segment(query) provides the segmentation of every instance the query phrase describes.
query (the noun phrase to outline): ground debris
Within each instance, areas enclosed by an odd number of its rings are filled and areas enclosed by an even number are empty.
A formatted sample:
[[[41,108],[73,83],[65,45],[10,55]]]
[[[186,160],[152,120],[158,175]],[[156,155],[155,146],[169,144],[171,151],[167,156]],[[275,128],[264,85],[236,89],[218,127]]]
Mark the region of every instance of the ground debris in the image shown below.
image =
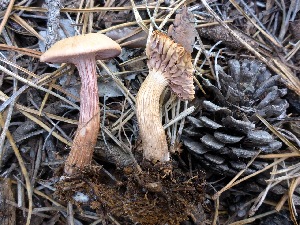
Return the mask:
[[[0,224],[25,224],[33,209],[33,216],[27,221],[34,225],[93,224],[178,224],[183,225],[208,224],[244,224],[255,218],[254,224],[292,224],[293,215],[299,214],[300,193],[298,168],[298,151],[300,144],[300,90],[299,79],[300,75],[299,6],[295,1],[153,1],[116,0],[112,1],[79,1],[75,0],[15,1],[1,0],[0,5],[1,22],[0,55],[0,107],[6,124],[1,128],[0,153]],[[178,43],[194,50],[191,54],[194,70],[193,78],[196,84],[196,97],[190,104],[196,108],[188,117],[166,128],[172,160],[181,166],[163,167],[142,163],[142,173],[137,173],[132,165],[138,166],[143,160],[135,157],[139,149],[139,132],[135,112],[135,96],[148,73],[147,60],[144,49],[147,38],[147,29],[153,29],[167,34],[168,28],[174,33],[169,35]],[[71,36],[97,32],[114,35],[122,48],[122,54],[117,58],[97,63],[102,130],[93,157],[94,162],[104,166],[85,170],[81,176],[63,179],[55,186],[63,172],[54,173],[62,165],[69,151],[78,119],[80,103],[76,91],[81,84],[76,69],[68,64],[52,65],[39,62],[39,57],[45,49],[45,44],[52,45],[56,40]],[[175,120],[184,107],[190,107],[183,102],[178,103],[166,92],[162,107],[162,121],[166,124]],[[255,114],[264,118],[278,133],[273,133]],[[203,178],[199,169],[206,171],[205,197],[203,197]],[[133,2],[142,21],[137,21],[133,12]],[[220,198],[214,202],[208,195],[214,196],[220,192]],[[2,201],[1,192],[6,192],[6,202]],[[5,134],[7,130],[12,134],[12,139]],[[288,142],[282,143],[280,137],[286,138]],[[15,194],[18,189],[18,195],[8,198],[11,193]],[[240,173],[236,181],[230,179]],[[249,210],[256,214],[249,218]],[[5,183],[8,178],[13,184]],[[184,148],[176,147],[183,144]],[[15,149],[11,143],[16,143]]]
[[[222,43],[226,45],[235,49],[241,49],[245,47],[240,43],[240,42],[230,35],[230,33],[223,26],[219,25],[213,25],[211,26],[198,28],[199,35],[202,37],[207,38],[211,40],[218,41],[222,41]],[[232,28],[242,39],[253,47],[256,48],[259,46],[254,40],[243,33],[233,28]]]
[[[193,51],[193,45],[194,45],[197,34],[197,30],[195,29],[195,25],[194,23],[195,19],[192,13],[187,11],[187,7],[183,7],[182,11],[180,14],[176,14],[174,23],[169,27],[168,31],[168,35],[172,37],[175,42],[180,44],[184,47],[187,52],[192,53]]]
[[[83,210],[87,207],[99,213],[104,212],[104,216],[108,213],[116,218],[122,224],[126,224],[139,223],[144,225],[165,224],[178,224],[183,221],[191,219],[197,222],[198,218],[203,218],[202,212],[198,211],[202,208],[198,205],[203,201],[203,196],[205,184],[203,178],[203,174],[200,173],[191,178],[180,170],[167,164],[158,165],[154,165],[147,163],[142,165],[143,171],[139,174],[133,169],[125,169],[126,172],[120,171],[114,171],[115,180],[110,179],[101,167],[94,167],[86,168],[78,177],[66,178],[57,183],[55,195],[62,201],[70,201],[80,209]],[[89,200],[85,202],[79,202],[74,200],[74,196],[79,192],[87,196]]]
[[[14,202],[14,197],[10,179],[7,178],[0,181],[0,224],[3,225],[12,225],[16,224],[16,208],[8,202]]]

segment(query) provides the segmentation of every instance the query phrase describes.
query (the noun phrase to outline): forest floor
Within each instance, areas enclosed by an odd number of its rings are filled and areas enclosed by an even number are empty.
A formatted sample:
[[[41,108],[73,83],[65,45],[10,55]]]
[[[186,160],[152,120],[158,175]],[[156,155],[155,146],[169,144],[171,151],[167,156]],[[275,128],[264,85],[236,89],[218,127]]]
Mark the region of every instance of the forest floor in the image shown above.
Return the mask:
[[[279,224],[298,224],[300,199],[300,165],[298,161],[300,152],[300,1],[194,0],[137,1],[129,0],[83,1],[51,0],[5,0],[0,2],[0,128],[0,225],[27,224],[37,225],[84,224],[139,224],[143,225],[166,224],[258,224],[262,225]],[[97,32],[109,36],[122,47],[122,53],[114,59],[97,61],[101,126],[93,156],[92,165],[87,166],[76,175],[70,176],[64,173],[64,166],[77,128],[80,110],[80,92],[81,82],[76,67],[70,63],[56,64],[40,62],[40,56],[59,40],[73,36]],[[143,141],[140,137],[136,113],[136,96],[149,71],[146,50],[153,31],[165,34],[190,55],[195,89],[194,99],[190,101],[182,100],[171,87],[166,89],[160,99],[162,120],[171,157],[170,162],[160,163],[150,162],[143,157]],[[149,129],[149,137],[154,134]]]

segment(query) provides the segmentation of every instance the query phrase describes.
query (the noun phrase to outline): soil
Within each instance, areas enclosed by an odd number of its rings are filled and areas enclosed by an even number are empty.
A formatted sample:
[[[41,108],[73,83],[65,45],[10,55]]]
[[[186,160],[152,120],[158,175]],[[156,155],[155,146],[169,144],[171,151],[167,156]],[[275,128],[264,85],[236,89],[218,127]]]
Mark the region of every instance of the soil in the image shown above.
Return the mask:
[[[300,192],[298,167],[300,143],[300,58],[299,43],[300,6],[298,1],[201,1],[167,1],[99,0],[95,1],[32,0],[0,2],[0,128],[0,224],[6,225],[119,224],[163,225],[228,224],[296,224],[299,219]],[[135,112],[135,97],[148,72],[146,49],[148,35],[152,30],[161,32],[167,35],[191,55],[194,71],[195,98],[188,103],[181,100],[168,88],[161,97],[161,110],[162,122],[165,127],[171,160],[165,163],[154,163],[143,158],[139,129]],[[60,39],[91,32],[101,32],[118,42],[122,48],[122,55],[106,61],[98,61],[97,68],[101,117],[101,127],[91,164],[71,176],[64,174],[64,163],[69,153],[78,123],[80,104],[80,79],[75,66],[67,64],[49,64],[40,62],[38,57]],[[234,144],[239,151],[234,156],[229,143],[223,144],[215,140],[215,131],[242,137],[242,141]],[[258,140],[268,142],[268,138],[273,140],[267,143],[280,143],[280,148],[265,152]],[[256,98],[253,93],[260,87],[255,86],[254,76],[256,80],[264,78],[262,94]],[[250,139],[247,123],[264,135]],[[259,104],[266,107],[265,116],[257,117]],[[250,76],[253,67],[260,68],[263,74]],[[231,62],[241,64],[240,70],[232,71]],[[245,79],[238,82],[231,77],[231,73]],[[222,146],[221,151],[217,152],[218,146]]]

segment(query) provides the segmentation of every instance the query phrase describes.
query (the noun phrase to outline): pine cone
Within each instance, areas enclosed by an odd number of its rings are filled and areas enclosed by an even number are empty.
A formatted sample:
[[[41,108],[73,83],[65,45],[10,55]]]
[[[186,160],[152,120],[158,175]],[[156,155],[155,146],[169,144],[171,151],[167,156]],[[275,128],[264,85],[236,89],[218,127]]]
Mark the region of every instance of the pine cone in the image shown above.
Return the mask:
[[[198,158],[197,162],[209,170],[219,174],[234,176],[241,170],[245,168],[247,163],[259,150],[263,153],[269,153],[274,152],[280,149],[282,145],[266,127],[262,125],[256,116],[258,114],[270,122],[284,118],[288,107],[287,101],[281,98],[287,93],[287,89],[277,87],[280,76],[276,75],[272,76],[265,66],[258,61],[245,59],[241,61],[235,60],[228,61],[229,72],[227,75],[221,67],[217,68],[218,79],[216,79],[216,85],[214,85],[208,80],[204,79],[202,83],[207,92],[211,94],[211,99],[206,99],[200,102],[201,110],[196,116],[188,116],[188,124],[184,132],[183,143],[190,152]],[[265,167],[268,163],[263,161],[255,160],[245,172],[246,175],[252,173]]]

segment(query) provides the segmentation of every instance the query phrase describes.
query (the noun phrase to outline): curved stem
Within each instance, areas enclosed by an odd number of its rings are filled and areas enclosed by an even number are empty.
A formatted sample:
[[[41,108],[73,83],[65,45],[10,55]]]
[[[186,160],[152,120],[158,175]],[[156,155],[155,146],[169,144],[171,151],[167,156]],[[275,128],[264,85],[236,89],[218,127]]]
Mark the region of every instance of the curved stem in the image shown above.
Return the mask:
[[[145,80],[142,84],[137,95],[136,102],[136,109],[137,117],[139,125],[139,130],[142,141],[143,151],[144,158],[151,161],[157,161],[164,162],[169,160],[169,155],[167,142],[165,132],[163,128],[160,113],[160,104],[159,102],[161,94],[168,84],[167,80],[165,78],[161,73],[156,71],[151,71]]]
[[[95,57],[93,56],[83,59],[77,59],[75,63],[80,75],[81,79],[80,106],[80,116],[79,121],[78,128],[76,132],[71,151],[67,159],[65,167],[65,172],[68,174],[74,174],[78,170],[82,169],[86,166],[91,164],[92,157],[93,153],[95,147],[100,126],[100,118],[99,99],[97,81],[96,68],[96,64]]]

